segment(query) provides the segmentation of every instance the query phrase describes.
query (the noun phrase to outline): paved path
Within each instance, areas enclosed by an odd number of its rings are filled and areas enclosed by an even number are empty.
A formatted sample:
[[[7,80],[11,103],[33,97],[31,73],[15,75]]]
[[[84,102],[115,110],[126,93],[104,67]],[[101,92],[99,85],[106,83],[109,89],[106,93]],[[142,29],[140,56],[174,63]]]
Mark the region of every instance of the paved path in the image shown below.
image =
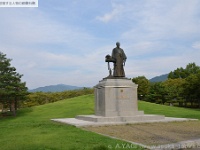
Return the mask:
[[[64,118],[56,119],[52,119],[50,120],[54,121],[67,124],[77,126],[75,127],[88,126],[96,126],[113,125],[119,125],[128,124],[145,123],[162,122],[167,122],[182,121],[197,120],[199,119],[195,119],[181,118],[165,117],[164,119],[160,120],[156,120],[140,121],[124,122],[98,122],[86,121],[74,118]]]

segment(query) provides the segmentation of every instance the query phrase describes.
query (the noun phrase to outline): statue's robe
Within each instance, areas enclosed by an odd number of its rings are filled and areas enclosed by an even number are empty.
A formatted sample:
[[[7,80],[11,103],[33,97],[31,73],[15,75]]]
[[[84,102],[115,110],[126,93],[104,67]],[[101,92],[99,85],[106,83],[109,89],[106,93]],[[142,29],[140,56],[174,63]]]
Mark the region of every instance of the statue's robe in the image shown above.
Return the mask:
[[[124,66],[124,62],[125,62],[127,58],[123,50],[123,49],[117,47],[113,49],[112,54],[112,58],[115,60],[114,65],[114,69],[113,76],[116,77],[125,77],[124,67],[122,66]]]

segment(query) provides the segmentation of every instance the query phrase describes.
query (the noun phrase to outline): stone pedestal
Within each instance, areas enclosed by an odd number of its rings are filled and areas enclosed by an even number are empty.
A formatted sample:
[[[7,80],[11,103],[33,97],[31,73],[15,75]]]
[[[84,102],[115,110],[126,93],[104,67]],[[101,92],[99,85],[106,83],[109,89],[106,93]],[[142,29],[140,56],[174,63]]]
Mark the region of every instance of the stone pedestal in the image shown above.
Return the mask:
[[[95,115],[100,116],[108,117],[119,116],[132,116],[134,115],[143,114],[143,112],[138,112],[137,95],[137,85],[132,82],[131,80],[125,79],[105,79],[101,81],[95,87]]]
[[[132,82],[131,80],[127,79],[104,79],[98,83],[95,87],[95,115],[80,115],[75,118],[78,119],[86,121],[98,122],[102,123],[107,122],[114,122],[118,123],[123,122],[129,123],[137,121],[137,122],[149,120],[157,120],[164,119],[164,116],[160,115],[144,115],[144,111],[138,111],[137,92],[137,85]]]

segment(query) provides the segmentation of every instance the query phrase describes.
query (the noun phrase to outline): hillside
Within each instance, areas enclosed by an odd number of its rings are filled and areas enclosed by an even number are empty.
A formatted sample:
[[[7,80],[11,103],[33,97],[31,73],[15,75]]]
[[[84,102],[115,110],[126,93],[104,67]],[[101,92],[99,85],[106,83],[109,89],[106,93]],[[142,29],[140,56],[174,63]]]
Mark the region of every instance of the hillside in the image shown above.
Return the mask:
[[[152,82],[161,82],[167,80],[168,76],[168,74],[163,74],[165,75],[162,75],[154,77],[148,81]]]
[[[90,94],[69,99],[63,100],[57,102],[39,106],[26,108],[18,110],[16,119],[12,117],[8,118],[0,118],[0,128],[3,130],[0,130],[0,150],[22,150],[20,149],[28,150],[77,150],[84,150],[86,149],[91,150],[108,150],[108,145],[111,145],[113,147],[117,145],[126,144],[126,142],[114,139],[107,137],[94,133],[77,128],[69,125],[57,123],[49,120],[55,118],[72,118],[78,115],[87,115],[94,114],[94,95]],[[145,113],[152,114],[160,114],[172,117],[176,117],[195,118],[200,119],[200,111],[191,109],[174,107],[167,106],[150,103],[142,101],[139,101],[139,110],[144,110]],[[13,141],[11,143],[7,141]]]
[[[69,85],[59,84],[57,85],[53,85],[41,87],[34,89],[28,91],[31,92],[60,92],[68,90],[71,90],[80,89],[84,87],[80,87]]]
[[[113,146],[117,143],[121,145],[127,142],[114,139],[100,135],[74,127],[74,126],[57,123],[50,120],[50,119],[55,118],[71,118],[77,115],[86,114],[94,114],[94,102],[93,104],[94,95],[86,95],[78,97],[64,100],[62,100],[57,102],[39,106],[29,108],[25,108],[18,111],[16,118],[5,118],[7,119],[0,118],[0,150],[107,150],[108,144]],[[12,141],[11,143],[7,141]]]

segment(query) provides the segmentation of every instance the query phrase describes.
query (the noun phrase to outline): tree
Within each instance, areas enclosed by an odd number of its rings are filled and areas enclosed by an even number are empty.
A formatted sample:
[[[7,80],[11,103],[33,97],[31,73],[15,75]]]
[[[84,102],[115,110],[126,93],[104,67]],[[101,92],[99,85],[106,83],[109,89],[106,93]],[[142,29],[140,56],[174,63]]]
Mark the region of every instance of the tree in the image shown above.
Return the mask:
[[[170,72],[168,76],[168,78],[173,79],[181,78],[184,79],[188,77],[189,75],[194,74],[198,74],[196,73],[200,72],[200,67],[198,66],[194,63],[189,63],[184,70],[182,67],[178,68],[175,70]]]
[[[167,97],[166,97],[169,103],[173,103],[174,101],[179,102],[179,106],[183,106],[182,105],[184,101],[183,92],[184,94],[184,86],[183,86],[185,83],[185,79],[179,78],[175,79],[169,79],[164,82],[163,83],[164,86],[167,93]]]
[[[184,70],[182,67],[170,72],[168,76],[169,79],[185,79],[185,83],[183,84],[182,88],[184,92],[184,96],[186,101],[185,102],[186,105],[188,101],[189,103],[190,101],[192,108],[194,103],[198,103],[200,108],[200,101],[198,97],[199,97],[198,90],[199,92],[199,82],[200,66],[198,66],[194,63],[189,63]],[[179,88],[181,88],[180,86]]]
[[[168,76],[168,80],[161,82],[151,83],[150,85],[149,92],[146,96],[146,100],[152,102],[161,103],[170,102],[168,103],[178,102],[180,107],[184,103],[186,107],[188,101],[189,103],[190,101],[192,108],[194,103],[195,104],[199,104],[198,105],[200,109],[200,67],[198,66],[194,63],[190,63],[184,68],[180,67],[175,70],[170,72]]]
[[[164,104],[167,100],[167,92],[164,85],[163,86],[163,82],[154,82],[156,83],[152,83],[150,84],[150,88],[149,92],[146,97],[146,100],[152,102],[156,103],[160,103]]]
[[[148,79],[144,76],[139,76],[132,79],[132,81],[137,84],[138,84],[138,98],[140,99],[144,99],[147,94],[148,94],[149,90],[149,88],[150,84]]]
[[[200,108],[200,72],[196,74],[192,74],[186,78],[186,83],[184,85],[184,92],[186,97],[189,102],[190,100],[192,107],[193,105],[193,103],[197,103],[199,108]]]
[[[26,84],[25,82],[21,82],[21,79],[22,75],[16,72],[16,68],[11,66],[10,61],[11,63],[11,59],[6,58],[6,55],[1,52],[0,53],[0,102],[1,102],[3,107],[2,110],[3,111],[6,106],[9,107],[14,116],[16,115],[17,105],[19,100],[24,100],[25,95],[27,95],[28,94]]]

